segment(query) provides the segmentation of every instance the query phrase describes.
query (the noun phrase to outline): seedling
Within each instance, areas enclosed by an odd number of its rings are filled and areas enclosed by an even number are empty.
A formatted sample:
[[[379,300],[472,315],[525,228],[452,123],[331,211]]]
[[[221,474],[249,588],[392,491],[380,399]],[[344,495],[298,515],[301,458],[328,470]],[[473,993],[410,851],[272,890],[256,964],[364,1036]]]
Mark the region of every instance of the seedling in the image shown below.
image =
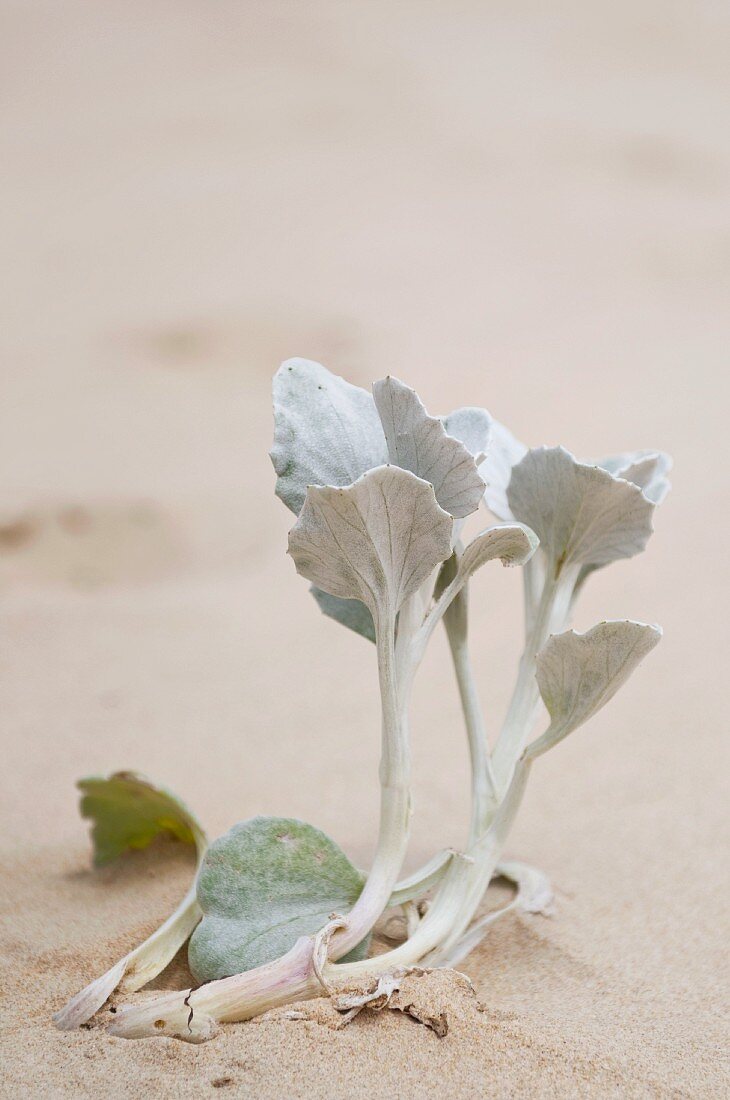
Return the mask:
[[[592,572],[643,550],[652,531],[652,514],[668,489],[669,458],[655,451],[629,454],[583,463],[561,447],[528,450],[481,408],[462,408],[443,418],[429,416],[414,391],[391,377],[374,384],[371,395],[312,362],[296,359],[283,364],[274,379],[276,493],[297,517],[289,537],[289,552],[323,613],[375,645],[382,710],[379,831],[375,855],[367,876],[358,871],[334,842],[311,825],[289,819],[259,817],[245,821],[209,846],[197,821],[174,797],[131,773],[82,781],[82,813],[93,820],[96,861],[104,862],[165,832],[197,846],[200,864],[195,883],[177,910],[153,936],[80,993],[55,1018],[59,1028],[79,1027],[116,991],[136,991],[163,969],[185,941],[196,988],[161,994],[117,1010],[108,1030],[130,1038],[163,1035],[198,1043],[212,1036],[221,1022],[247,1019],[276,1006],[326,993],[350,1014],[388,998],[410,967],[456,966],[477,945],[493,921],[516,906],[531,912],[548,912],[553,895],[543,873],[501,858],[534,761],[598,712],[660,639],[659,628],[632,621],[601,622],[583,635],[567,629],[576,599]],[[411,819],[408,707],[418,667],[438,623],[446,629],[463,711],[471,763],[471,820],[463,851],[445,850],[402,880]],[[525,644],[505,722],[490,749],[468,651],[467,610],[470,581],[481,567],[494,559],[523,570]],[[386,910],[399,908],[405,918],[402,941],[383,953],[370,957],[370,934]],[[478,917],[485,890],[497,875],[516,885],[515,899],[501,910]],[[463,521],[484,503],[501,522],[465,542]],[[541,699],[548,716],[544,728],[534,737]]]

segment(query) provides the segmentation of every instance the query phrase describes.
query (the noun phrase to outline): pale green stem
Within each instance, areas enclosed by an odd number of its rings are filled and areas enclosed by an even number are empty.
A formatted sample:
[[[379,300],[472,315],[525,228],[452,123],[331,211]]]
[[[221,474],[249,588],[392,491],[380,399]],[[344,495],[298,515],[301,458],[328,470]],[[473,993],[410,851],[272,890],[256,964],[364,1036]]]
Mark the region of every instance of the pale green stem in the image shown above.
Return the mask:
[[[385,623],[377,625],[378,668],[382,708],[382,732],[380,770],[381,802],[379,833],[376,853],[362,893],[348,915],[346,928],[336,933],[331,942],[330,955],[334,960],[346,954],[366,936],[387,905],[401,870],[409,840],[411,807],[410,782],[410,750],[406,711],[410,685],[399,688],[396,671],[395,616],[389,616]]]
[[[577,567],[559,569],[549,562],[542,593],[534,616],[519,666],[517,679],[505,720],[492,755],[492,763],[499,794],[506,792],[514,770],[536,718],[539,702],[539,692],[536,679],[536,658],[551,633],[562,629],[569,613],[570,599],[577,575]]]
[[[446,950],[457,941],[471,922],[500,858],[502,849],[522,799],[530,766],[520,764],[516,770],[514,778],[507,795],[500,805],[490,828],[471,852],[476,862],[455,858],[450,865],[435,898],[415,932],[405,943],[382,955],[355,963],[339,964],[330,971],[333,978],[345,980],[383,973],[396,967],[414,965],[428,959],[429,952]]]
[[[467,733],[471,771],[471,815],[468,844],[469,849],[487,827],[490,813],[494,813],[497,803],[497,794],[482,709],[476,688],[467,642],[467,590],[466,585],[456,598],[444,617],[444,622],[450,647]]]

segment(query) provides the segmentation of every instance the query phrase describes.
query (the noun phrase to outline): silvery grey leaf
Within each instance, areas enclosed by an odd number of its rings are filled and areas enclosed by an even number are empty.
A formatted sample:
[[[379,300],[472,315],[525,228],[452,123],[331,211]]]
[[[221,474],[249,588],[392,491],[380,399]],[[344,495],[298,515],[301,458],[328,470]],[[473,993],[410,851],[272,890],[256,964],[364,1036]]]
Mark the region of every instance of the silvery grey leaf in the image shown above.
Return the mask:
[[[519,463],[527,452],[527,447],[516,439],[508,429],[498,421],[493,420],[489,448],[485,461],[480,464],[479,470],[486,483],[485,500],[490,511],[498,518],[508,523],[515,519],[510,509],[507,498],[507,489],[511,479],[513,467]]]
[[[644,450],[615,455],[599,460],[598,465],[616,476],[636,484],[655,505],[661,503],[666,496],[671,486],[667,476],[672,467],[672,460],[667,453]]]
[[[329,594],[347,599],[359,599],[368,606],[377,627],[393,621],[401,605],[451,553],[452,517],[438,505],[431,485],[409,472],[393,466],[383,466],[366,473],[352,485],[345,488],[309,487],[301,515],[289,535],[289,548],[298,572]]]
[[[466,609],[460,593],[475,571],[488,561],[498,559],[505,565],[523,565],[530,560],[538,545],[537,537],[530,529],[521,524],[507,524],[494,526],[477,535],[462,552],[452,554],[439,572],[434,593],[437,602],[423,623],[422,639],[427,640],[442,615],[450,615],[452,628],[465,631],[466,626]]]
[[[457,578],[467,579],[483,564],[487,561],[499,558],[505,566],[524,565],[532,556],[539,544],[538,538],[530,528],[520,523],[496,525],[480,533],[465,548],[458,564]]]
[[[473,456],[478,466],[485,458],[488,452],[493,421],[491,416],[484,408],[470,406],[459,408],[441,419],[447,434],[461,442]]]
[[[379,417],[371,394],[335,375],[316,362],[295,358],[284,362],[275,375],[273,385],[275,429],[271,457],[277,476],[276,493],[297,516],[303,505],[308,485],[349,485],[365,472],[388,461],[388,453]]]
[[[636,485],[616,478],[602,468],[581,463],[562,447],[550,448],[542,447],[529,451],[513,471],[507,494],[510,510],[520,521],[529,525],[539,537],[541,546],[554,563],[564,566],[573,564],[602,565],[618,559],[630,557],[643,550],[652,532],[653,505]]]
[[[372,614],[361,600],[344,599],[331,595],[312,585],[310,590],[320,609],[324,614],[371,641],[375,643],[375,629]]]
[[[641,661],[659,642],[662,633],[658,627],[631,621],[602,622],[584,634],[579,634],[571,630],[551,637],[537,657],[537,680],[540,692],[551,719],[549,730],[528,747],[526,757],[531,758],[547,750],[585,722],[609,701]]]
[[[464,444],[447,433],[440,418],[429,416],[415,391],[394,378],[389,377],[373,384],[373,395],[385,435],[391,462],[432,484],[439,505],[456,518],[464,518],[477,509],[484,493],[484,484],[480,476],[473,456]]]

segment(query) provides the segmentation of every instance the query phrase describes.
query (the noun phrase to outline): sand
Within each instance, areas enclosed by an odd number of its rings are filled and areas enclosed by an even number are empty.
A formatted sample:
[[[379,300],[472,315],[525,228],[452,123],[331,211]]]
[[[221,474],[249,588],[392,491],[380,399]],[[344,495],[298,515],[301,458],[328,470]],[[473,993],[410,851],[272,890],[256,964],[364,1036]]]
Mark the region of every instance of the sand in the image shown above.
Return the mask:
[[[0,402],[0,615],[3,1096],[14,1097],[257,1097],[723,1097],[729,1090],[722,1066],[727,880],[726,580],[729,237],[728,12],[722,5],[421,3],[48,2],[2,2],[2,396]],[[371,857],[377,811],[378,706],[372,649],[320,616],[284,552],[290,518],[271,491],[269,381],[278,361],[295,353],[318,359],[361,384],[392,371],[417,387],[432,411],[483,403],[531,444],[562,442],[585,457],[645,445],[675,454],[675,483],[646,554],[596,575],[578,612],[578,628],[623,615],[664,624],[665,640],[608,709],[538,765],[507,853],[546,869],[557,892],[554,918],[509,915],[463,965],[477,993],[443,975],[423,977],[415,996],[450,1020],[444,1038],[401,1012],[365,1013],[340,1030],[326,1002],[224,1029],[208,1046],[108,1038],[102,1029],[59,1034],[49,1014],[156,926],[187,887],[192,862],[172,844],[95,873],[73,786],[78,776],[134,767],[176,789],[214,834],[255,813],[295,814],[325,829],[363,866]],[[467,763],[446,647],[439,636],[418,680],[413,715],[416,811],[409,866],[465,836]],[[473,587],[472,644],[491,730],[504,710],[519,650],[519,576],[495,567]],[[184,961],[156,984],[185,985]]]

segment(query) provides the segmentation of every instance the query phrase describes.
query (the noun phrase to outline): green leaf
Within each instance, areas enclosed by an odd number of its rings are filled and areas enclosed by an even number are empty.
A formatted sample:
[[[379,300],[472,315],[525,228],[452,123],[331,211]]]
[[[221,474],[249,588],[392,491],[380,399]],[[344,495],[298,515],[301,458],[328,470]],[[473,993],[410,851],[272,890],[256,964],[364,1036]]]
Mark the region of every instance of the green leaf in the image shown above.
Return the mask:
[[[362,601],[354,599],[345,599],[331,595],[313,585],[310,590],[320,609],[325,615],[340,623],[374,643],[375,639],[375,628],[372,615],[366,606]]]
[[[170,792],[153,784],[136,772],[117,772],[109,777],[91,777],[80,780],[77,785],[82,792],[80,808],[82,816],[93,821],[91,834],[94,850],[94,862],[98,867],[109,863],[128,850],[145,849],[159,835],[168,834],[187,844],[204,845],[205,840],[202,829],[186,806]]]
[[[211,845],[203,861],[198,879],[198,902],[204,915],[189,944],[189,963],[196,980],[202,982],[241,973],[272,961],[286,953],[300,937],[314,934],[323,928],[335,912],[345,916],[358,899],[365,881],[338,846],[320,830],[293,818],[257,817],[237,825]],[[366,957],[370,938],[349,953],[348,962]]]

